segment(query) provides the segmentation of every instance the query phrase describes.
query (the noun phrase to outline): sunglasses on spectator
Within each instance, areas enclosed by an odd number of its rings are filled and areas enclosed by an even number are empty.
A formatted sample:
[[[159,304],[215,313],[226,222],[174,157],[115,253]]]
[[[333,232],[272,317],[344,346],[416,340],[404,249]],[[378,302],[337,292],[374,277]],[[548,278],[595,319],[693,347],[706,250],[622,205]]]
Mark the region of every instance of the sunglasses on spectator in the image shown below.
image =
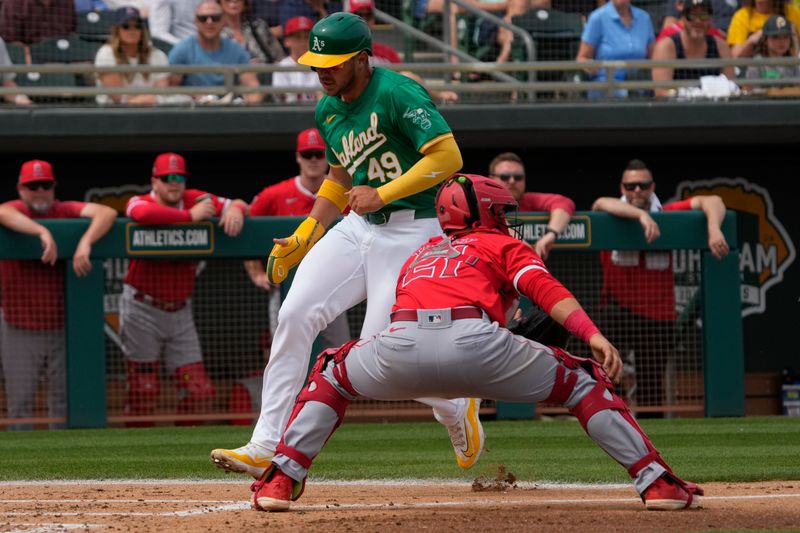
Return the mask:
[[[700,21],[705,22],[711,20],[711,14],[707,12],[701,12],[697,13],[686,13],[686,19],[691,22],[692,21]]]
[[[304,159],[322,159],[325,155],[323,151],[313,150],[306,151],[300,152],[300,156]]]
[[[634,191],[637,187],[644,191],[648,189],[653,185],[653,181],[639,182],[634,182],[622,183],[623,188],[627,191]]]
[[[165,183],[177,183],[181,184],[186,182],[186,176],[181,174],[168,174],[166,175],[159,176],[160,180]]]
[[[218,22],[222,20],[222,14],[204,15],[200,15],[196,15],[196,19],[200,22],[208,23],[209,22]]]
[[[22,185],[26,188],[31,191],[42,190],[50,190],[54,187],[55,183],[54,181],[42,181],[38,182],[32,182]]]
[[[143,28],[143,25],[141,21],[132,21],[124,23],[120,26],[122,29],[129,30],[139,30]]]
[[[504,182],[508,182],[510,180],[517,181],[521,181],[525,179],[525,173],[502,173],[494,175]]]

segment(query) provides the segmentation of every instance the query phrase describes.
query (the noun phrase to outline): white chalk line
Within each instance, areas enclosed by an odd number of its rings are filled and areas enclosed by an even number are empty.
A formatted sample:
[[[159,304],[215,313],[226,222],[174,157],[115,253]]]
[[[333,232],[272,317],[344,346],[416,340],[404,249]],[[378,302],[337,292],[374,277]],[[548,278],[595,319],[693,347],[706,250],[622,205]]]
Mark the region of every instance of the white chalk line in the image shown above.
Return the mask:
[[[531,506],[554,505],[635,503],[641,505],[639,498],[599,498],[533,499],[481,499],[454,501],[420,502],[409,503],[401,502],[379,503],[349,503],[294,504],[292,508],[299,511],[326,510],[356,510],[436,508],[510,506]],[[56,512],[30,511],[15,511],[2,513],[0,516],[50,516],[123,517],[186,517],[224,511],[236,511],[250,509],[250,502],[237,502],[215,501],[218,505],[195,509],[172,511],[148,512],[115,511],[95,512],[82,512],[68,511]],[[787,493],[781,494],[714,496],[702,497],[701,501],[768,500],[775,499],[800,498],[800,493]],[[150,503],[154,504],[173,503],[195,504],[197,500],[136,500],[137,503]],[[18,503],[27,502],[44,503],[49,500],[0,500],[0,503]],[[76,500],[80,502],[97,503],[99,500]],[[111,502],[122,502],[122,500],[107,500]],[[61,504],[63,500],[51,500]],[[211,501],[203,500],[205,504]]]

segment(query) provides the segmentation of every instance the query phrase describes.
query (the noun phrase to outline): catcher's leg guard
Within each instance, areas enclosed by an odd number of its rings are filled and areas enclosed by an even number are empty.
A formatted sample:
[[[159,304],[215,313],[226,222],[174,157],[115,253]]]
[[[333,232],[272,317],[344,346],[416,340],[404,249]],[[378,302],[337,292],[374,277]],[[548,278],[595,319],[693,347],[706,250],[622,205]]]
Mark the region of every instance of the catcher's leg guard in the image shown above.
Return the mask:
[[[153,415],[160,391],[160,382],[159,373],[160,365],[158,361],[144,363],[126,360],[127,385],[125,415],[141,416]],[[126,422],[126,427],[152,427],[154,422]]]
[[[176,385],[178,396],[177,410],[179,414],[185,414],[198,413],[209,409],[211,400],[215,394],[215,389],[205,369],[204,365],[201,361],[182,366],[177,368],[175,372]],[[191,425],[195,422],[187,421],[178,421],[175,425]]]
[[[313,460],[336,429],[340,426],[350,402],[358,395],[348,380],[344,362],[348,353],[359,340],[352,340],[339,348],[326,350],[320,354],[310,374],[308,383],[300,393],[278,446],[273,461],[281,470],[295,480],[304,479]]]
[[[588,435],[603,447],[605,451],[626,468],[631,477],[635,478],[654,462],[663,467],[665,475],[692,494],[702,494],[702,489],[677,477],[661,456],[633,416],[626,403],[615,393],[613,384],[599,363],[593,360],[574,356],[563,350],[553,347],[554,355],[562,364],[557,369],[553,390],[546,401],[564,404],[568,401],[579,379],[578,372],[583,371],[589,374],[595,381],[594,386],[570,409],[570,413],[577,418]],[[604,411],[610,411],[618,413],[622,420],[609,418],[605,421],[612,423],[618,423],[618,427],[624,429],[610,439],[605,438],[601,431],[593,430],[588,427],[590,418]],[[654,480],[662,474],[661,468],[656,468],[650,475],[652,479],[637,480],[637,488],[642,494]],[[641,439],[641,444],[636,441],[636,433]],[[632,453],[636,453],[634,460],[630,460]],[[610,443],[606,441],[623,441]]]

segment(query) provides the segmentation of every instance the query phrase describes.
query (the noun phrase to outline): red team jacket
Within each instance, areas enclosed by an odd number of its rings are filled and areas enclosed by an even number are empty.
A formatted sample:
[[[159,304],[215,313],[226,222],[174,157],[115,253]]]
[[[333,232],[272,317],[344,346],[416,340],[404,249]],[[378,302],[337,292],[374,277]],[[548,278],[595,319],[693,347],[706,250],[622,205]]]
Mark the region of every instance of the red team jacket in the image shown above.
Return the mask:
[[[47,265],[38,260],[2,260],[0,264],[0,284],[2,297],[1,302],[4,320],[19,328],[38,330],[51,330],[63,328],[63,296],[64,262],[60,261],[54,266]],[[32,219],[78,218],[86,203],[77,201],[62,201],[55,200],[47,213],[43,215],[30,211],[22,200],[14,200],[6,203]]]
[[[548,271],[541,259],[531,247],[519,240],[497,230],[483,230],[470,233],[451,241],[441,236],[433,237],[407,260],[401,271],[396,290],[396,302],[392,311],[400,309],[435,309],[465,306],[474,306],[484,309],[492,320],[505,327],[507,312],[520,293],[530,297],[536,304],[541,304],[552,290],[562,291],[566,294],[571,295]]]
[[[195,283],[197,265],[197,261],[179,260],[153,260],[131,259],[128,271],[124,281],[139,291],[160,300],[175,302],[183,301],[190,297]],[[169,207],[157,203],[154,192],[129,198],[126,208],[126,215],[136,222],[144,224],[168,224],[191,221],[189,210],[195,205],[198,198],[210,193],[195,189],[186,189],[178,207]],[[221,216],[223,209],[231,202],[227,198],[209,195],[216,208],[215,216]]]
[[[274,185],[265,188],[251,201],[250,216],[300,216],[307,215],[312,209],[316,196],[300,184],[300,177],[296,176],[282,181]]]
[[[639,264],[635,266],[622,266],[612,263],[612,251],[602,251],[600,257],[603,270],[603,288],[601,292],[601,302],[612,299],[620,306],[638,315],[654,320],[676,320],[674,285],[671,253],[667,251],[669,258],[668,268],[661,270],[652,270],[645,267],[644,262],[645,252],[639,252]],[[663,205],[663,211],[680,211],[691,210],[691,198]]]

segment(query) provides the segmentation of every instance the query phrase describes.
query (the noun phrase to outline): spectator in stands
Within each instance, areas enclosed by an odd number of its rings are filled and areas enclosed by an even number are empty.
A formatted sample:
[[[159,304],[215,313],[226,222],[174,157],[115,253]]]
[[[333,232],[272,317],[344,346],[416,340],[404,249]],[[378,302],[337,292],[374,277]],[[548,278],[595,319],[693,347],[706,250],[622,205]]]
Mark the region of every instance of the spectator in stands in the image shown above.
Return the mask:
[[[712,16],[709,34],[720,37],[725,38],[727,30],[734,13],[738,8],[739,0],[711,0],[711,8]],[[680,21],[684,7],[684,0],[676,0],[673,2],[669,2],[667,14],[664,18],[661,31],[657,37],[657,41],[679,32],[683,27]]]
[[[225,23],[222,33],[222,37],[231,39],[245,48],[250,55],[252,62],[266,64],[278,62],[286,56],[283,48],[264,20],[253,18],[249,15],[249,0],[218,0],[223,10]]]
[[[5,96],[6,101],[20,105],[29,105],[33,102],[24,94],[21,93],[17,94],[10,94]],[[3,87],[12,88],[17,87],[15,80],[16,74],[12,72],[0,74],[0,83]],[[9,56],[5,43],[1,37],[0,40],[0,66],[11,66],[12,62]]]
[[[205,369],[200,343],[193,317],[191,298],[198,270],[198,262],[190,260],[149,260],[135,258],[130,261],[120,302],[120,335],[127,373],[126,415],[145,416],[153,414],[159,395],[161,358],[175,379],[179,399],[178,412],[182,414],[195,414],[206,410],[215,394],[215,389]],[[226,236],[235,237],[241,233],[248,205],[240,199],[233,200],[187,187],[188,172],[184,157],[170,152],[156,156],[151,175],[152,192],[129,198],[125,214],[139,224],[171,224],[205,221],[217,216]],[[128,423],[136,426],[153,425],[148,421]]]
[[[800,10],[791,3],[784,0],[742,0],[742,7],[735,12],[727,33],[727,40],[732,49],[732,57],[752,57],[754,47],[758,42],[762,35],[761,29],[768,18],[773,15],[782,15],[797,28],[800,27]]]
[[[196,30],[194,23],[196,8],[203,0],[152,0],[149,16],[149,26],[153,37],[173,45],[184,39],[194,35]]]
[[[8,417],[13,418],[29,418],[33,415],[40,374],[46,369],[48,381],[48,413],[50,417],[64,417],[66,413],[66,365],[64,327],[64,264],[58,261],[57,246],[49,230],[35,220],[62,218],[89,218],[91,222],[78,242],[72,258],[72,267],[76,275],[85,276],[91,271],[92,265],[90,260],[92,245],[110,229],[116,217],[116,210],[93,202],[60,201],[55,198],[55,180],[52,167],[47,161],[31,160],[22,165],[17,186],[19,199],[0,205],[0,223],[12,230],[39,237],[43,248],[42,260],[0,260],[0,282],[3,312],[0,321],[0,352],[4,373]],[[32,429],[32,424],[9,425],[9,429]],[[64,423],[51,423],[50,428],[64,428]]]
[[[131,7],[122,7],[115,12],[116,21],[112,28],[108,43],[99,49],[95,59],[95,66],[132,65],[146,65],[163,66],[169,64],[167,57],[163,52],[152,45],[147,27],[138,9]],[[152,73],[106,73],[97,75],[97,85],[101,87],[167,87],[169,83],[169,72],[164,72]],[[153,104],[158,102],[158,96],[151,94],[133,94],[129,95],[100,95],[96,97],[98,103]]]
[[[635,402],[640,406],[655,406],[664,404],[662,381],[666,361],[675,353],[674,323],[676,319],[672,256],[670,251],[602,251],[600,255],[603,272],[603,286],[601,290],[599,307],[602,326],[621,353],[634,352],[636,380]],[[619,217],[637,220],[642,226],[647,243],[653,243],[660,235],[660,229],[650,214],[661,211],[701,210],[706,214],[709,250],[717,260],[728,254],[729,247],[720,228],[725,215],[725,206],[719,195],[698,196],[662,205],[655,193],[656,185],[652,174],[642,160],[634,159],[627,164],[620,183],[621,198],[601,197],[594,202],[591,210],[607,212]]]
[[[762,36],[754,48],[755,57],[798,57],[798,35],[795,28],[785,17],[773,15],[765,23],[762,29]],[[800,78],[800,66],[796,65],[754,66],[748,66],[746,73],[746,79],[770,79],[774,80],[786,78]]]
[[[222,7],[214,0],[204,0],[197,6],[195,23],[197,30],[196,35],[182,40],[171,49],[169,55],[169,63],[173,65],[229,65],[250,64],[250,57],[246,50],[234,41],[221,36],[224,23]],[[172,75],[169,82],[173,85],[196,86],[223,86],[225,82],[224,73],[193,73],[184,75]],[[249,87],[259,87],[259,81],[254,72],[247,72],[239,75],[239,83]],[[264,95],[257,93],[246,93],[243,98],[249,103],[260,103]]]
[[[545,232],[535,243],[534,248],[541,258],[546,260],[558,236],[566,227],[575,211],[575,205],[572,200],[559,194],[532,192],[526,192],[526,175],[523,161],[516,153],[505,152],[498,155],[490,162],[489,167],[488,177],[501,184],[510,191],[519,205],[518,210],[522,212],[549,211],[550,217]]]
[[[282,29],[279,16],[279,8],[282,0],[251,0],[251,14],[253,18],[264,20],[270,28],[274,35],[278,38],[282,36]]]
[[[34,44],[48,38],[65,37],[76,31],[77,17],[72,0],[3,0],[0,10],[0,35],[7,43],[20,42],[27,45]]]
[[[284,28],[290,19],[300,16],[308,18],[315,22],[331,13],[342,11],[343,6],[341,0],[280,0],[278,5],[280,26]]]
[[[682,28],[679,32],[670,37],[657,42],[653,52],[653,60],[696,59],[731,58],[730,48],[722,37],[709,35],[711,24],[712,9],[710,0],[685,0],[682,16],[680,21]],[[735,78],[734,67],[679,68],[665,67],[652,68],[652,77],[654,81],[675,80],[698,80],[703,76],[716,76],[723,74],[731,80]],[[656,96],[667,96],[674,93],[674,89],[664,88],[658,88],[654,90]]]
[[[604,60],[639,60],[651,57],[655,36],[650,16],[646,11],[631,5],[631,0],[612,0],[591,13],[583,32],[576,61]],[[606,69],[585,69],[593,81],[606,81]],[[614,79],[620,81],[635,76],[635,72],[630,72],[626,69],[614,69]],[[604,95],[604,92],[589,91],[588,97],[598,97]],[[614,96],[627,96],[627,91],[617,90]]]
[[[321,89],[319,79],[316,73],[310,70],[299,72],[277,72],[273,74],[273,87],[305,87],[314,89],[314,92],[296,93],[286,93],[275,96],[280,100],[287,103],[314,103],[318,100]],[[290,54],[281,60],[277,65],[286,66],[298,66],[297,59],[307,51],[310,31],[314,23],[309,17],[299,16],[288,20],[284,29],[284,43]]]
[[[364,19],[373,31],[372,52],[370,59],[370,65],[397,64],[403,62],[395,49],[388,45],[376,42],[374,39],[375,34],[374,29],[377,24],[374,12],[375,7],[373,0],[350,0],[349,5],[349,11],[359,16]],[[427,89],[433,100],[443,103],[451,103],[458,101],[458,95],[454,91],[444,90],[437,90]],[[410,71],[401,71],[402,74],[416,81],[424,86],[424,80],[418,75]]]

